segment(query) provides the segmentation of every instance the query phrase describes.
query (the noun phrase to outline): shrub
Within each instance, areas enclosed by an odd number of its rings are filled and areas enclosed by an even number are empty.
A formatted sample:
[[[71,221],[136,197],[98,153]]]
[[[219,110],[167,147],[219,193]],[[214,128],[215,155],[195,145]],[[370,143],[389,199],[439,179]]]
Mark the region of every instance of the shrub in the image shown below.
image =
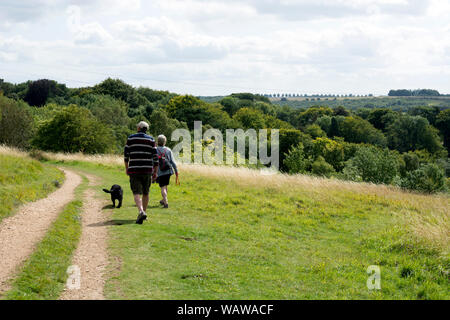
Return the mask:
[[[398,172],[399,163],[397,155],[387,149],[381,149],[371,146],[362,146],[356,151],[355,156],[348,161],[343,171],[345,177],[350,180],[389,184],[393,181]]]
[[[312,140],[310,136],[306,134],[299,130],[293,129],[279,129],[279,141],[280,163],[282,164],[280,169],[284,171],[286,168],[284,164],[284,160],[286,156],[292,148],[296,146],[301,142],[303,146],[312,144]]]
[[[308,161],[305,156],[303,144],[299,143],[296,147],[292,147],[289,152],[285,156],[285,160],[284,158],[283,164],[289,173],[293,174],[298,173],[305,173],[308,165]]]
[[[334,173],[335,173],[333,166],[326,162],[324,158],[320,156],[312,163],[311,168],[311,172],[316,175],[322,176],[329,177]]]
[[[25,103],[12,100],[2,96],[0,96],[0,144],[5,144],[21,148],[25,148],[29,147],[31,137],[32,137],[35,127],[34,121],[29,111],[29,106]]]
[[[29,151],[29,156],[34,159],[40,161],[48,161],[49,159],[50,158],[46,157],[42,151],[37,149],[33,149]]]
[[[36,135],[32,142],[34,146],[40,149],[58,152],[68,152],[103,153],[110,151],[114,148],[114,141],[112,131],[99,121],[87,109],[74,105],[60,109],[56,113],[52,119],[46,121],[40,126]]]
[[[446,181],[444,170],[436,164],[432,163],[422,165],[419,169],[407,173],[405,178],[402,181],[401,186],[404,188],[430,193],[441,191],[445,189]]]
[[[340,171],[344,166],[344,142],[339,142],[332,140],[328,138],[318,138],[313,141],[313,145],[312,152],[315,159],[320,156],[324,158],[327,163],[333,165],[334,169]]]

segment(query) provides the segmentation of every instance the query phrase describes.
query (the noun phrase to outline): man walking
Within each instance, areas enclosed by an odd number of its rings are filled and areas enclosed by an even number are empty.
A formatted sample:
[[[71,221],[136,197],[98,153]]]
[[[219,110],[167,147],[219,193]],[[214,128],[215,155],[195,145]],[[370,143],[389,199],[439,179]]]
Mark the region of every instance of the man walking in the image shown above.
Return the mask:
[[[156,150],[155,140],[150,136],[146,134],[149,127],[148,123],[142,121],[137,124],[137,133],[129,136],[124,149],[124,159],[127,175],[129,175],[130,181],[130,186],[133,193],[134,199],[139,212],[136,222],[138,224],[142,224],[147,218],[147,214],[146,212],[149,200],[149,191],[152,180],[152,176],[156,176],[158,162],[158,158]]]

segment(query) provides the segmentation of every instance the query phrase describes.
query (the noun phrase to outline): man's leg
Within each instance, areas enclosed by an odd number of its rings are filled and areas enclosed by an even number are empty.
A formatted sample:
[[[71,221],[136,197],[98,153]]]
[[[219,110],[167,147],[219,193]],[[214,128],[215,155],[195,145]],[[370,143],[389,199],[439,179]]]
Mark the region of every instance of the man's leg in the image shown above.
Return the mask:
[[[142,198],[142,203],[143,211],[146,212],[147,212],[147,209],[149,201],[149,194],[145,195],[143,195]]]
[[[140,194],[134,194],[134,200],[139,211],[139,212],[146,211],[143,208],[143,202],[141,198],[141,196]],[[142,197],[143,199],[144,197],[144,196]],[[148,198],[148,195],[147,196]]]

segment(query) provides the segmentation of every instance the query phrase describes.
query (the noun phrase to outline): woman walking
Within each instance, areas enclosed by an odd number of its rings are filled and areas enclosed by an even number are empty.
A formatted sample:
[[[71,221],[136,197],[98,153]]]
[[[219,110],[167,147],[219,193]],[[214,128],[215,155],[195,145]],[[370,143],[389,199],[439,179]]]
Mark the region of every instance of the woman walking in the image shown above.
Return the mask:
[[[157,139],[157,154],[159,161],[157,176],[156,182],[158,182],[161,189],[162,200],[160,200],[160,204],[164,206],[164,208],[168,208],[168,200],[167,196],[168,192],[168,186],[170,182],[170,178],[175,172],[176,178],[176,184],[179,184],[177,167],[173,157],[171,149],[165,146],[167,140],[164,135],[159,135]]]

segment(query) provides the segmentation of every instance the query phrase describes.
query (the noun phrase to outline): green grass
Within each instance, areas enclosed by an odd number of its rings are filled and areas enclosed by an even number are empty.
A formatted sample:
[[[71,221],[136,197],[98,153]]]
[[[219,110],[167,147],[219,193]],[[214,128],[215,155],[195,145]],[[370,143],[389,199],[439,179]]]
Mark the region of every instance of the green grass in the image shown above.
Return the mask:
[[[66,272],[71,263],[72,255],[78,244],[81,233],[81,217],[80,215],[82,206],[81,195],[87,184],[87,179],[83,176],[83,183],[76,190],[76,199],[67,204],[56,220],[46,234],[44,238],[39,244],[33,254],[28,258],[17,277],[15,279],[10,290],[4,295],[4,299],[11,300],[51,300],[58,299],[64,287],[68,276]]]
[[[64,178],[63,173],[54,167],[46,165],[32,159],[0,154],[0,221],[4,218],[13,214],[15,209],[20,205],[26,202],[33,201],[43,198],[51,192],[56,189],[55,181],[62,185]]]
[[[450,287],[448,273],[450,266],[448,255],[417,240],[395,213],[400,212],[410,204],[373,195],[356,193],[346,190],[323,190],[319,192],[303,189],[279,190],[269,185],[249,186],[216,178],[210,178],[182,171],[182,187],[169,186],[170,209],[162,209],[158,206],[159,188],[152,185],[149,220],[142,225],[134,224],[137,214],[129,188],[129,184],[122,167],[111,167],[80,162],[71,162],[66,164],[102,177],[105,187],[119,183],[125,190],[123,208],[114,210],[109,242],[111,262],[105,295],[111,299],[450,299]],[[381,290],[369,291],[366,286],[367,276],[366,270],[369,265],[379,265],[381,269]]]

